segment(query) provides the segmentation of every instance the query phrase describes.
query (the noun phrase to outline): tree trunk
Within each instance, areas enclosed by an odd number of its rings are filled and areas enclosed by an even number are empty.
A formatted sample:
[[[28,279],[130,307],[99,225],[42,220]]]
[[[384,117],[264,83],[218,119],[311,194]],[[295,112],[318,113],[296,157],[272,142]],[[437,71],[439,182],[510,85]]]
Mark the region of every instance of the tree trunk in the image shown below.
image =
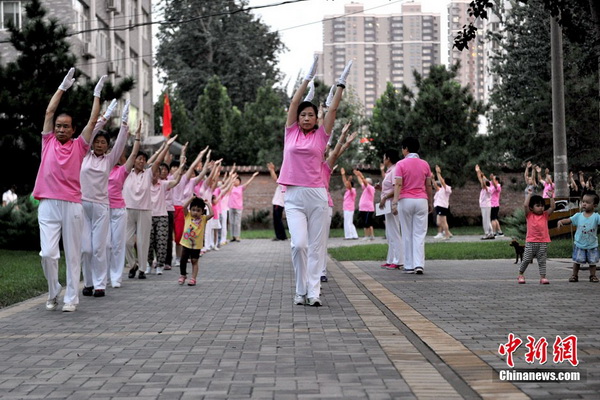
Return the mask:
[[[563,53],[562,42],[562,29],[554,17],[550,17],[551,29],[552,100],[553,130],[554,177],[555,189],[555,197],[568,197],[569,193],[568,182],[568,162],[566,144],[565,110],[564,99]]]

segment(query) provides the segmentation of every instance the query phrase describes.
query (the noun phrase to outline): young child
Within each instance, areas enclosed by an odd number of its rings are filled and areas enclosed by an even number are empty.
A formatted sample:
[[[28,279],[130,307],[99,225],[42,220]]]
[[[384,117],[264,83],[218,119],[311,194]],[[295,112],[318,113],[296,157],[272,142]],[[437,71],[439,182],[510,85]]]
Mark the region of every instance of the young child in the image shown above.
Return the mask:
[[[550,207],[544,212],[545,201],[540,195],[532,195],[533,189],[529,187],[527,196],[524,202],[524,207],[526,215],[527,227],[527,232],[525,250],[521,265],[519,270],[518,281],[519,284],[525,284],[524,272],[532,261],[534,257],[537,258],[540,275],[540,284],[549,284],[546,274],[547,247],[550,240],[548,225],[548,218],[555,209],[554,192],[549,192],[550,198]]]
[[[188,281],[188,286],[195,286],[199,268],[198,263],[201,248],[203,247],[204,233],[207,221],[213,217],[213,212],[210,203],[194,196],[188,199],[184,205],[185,222],[183,234],[180,243],[182,247],[180,270],[181,275],[178,281],[179,285],[183,285],[187,278],[187,274],[186,270],[188,258],[190,258],[192,263],[192,278]],[[205,208],[208,208],[208,214],[205,214]]]
[[[588,263],[590,272],[589,281],[595,283],[600,282],[596,275],[596,265],[599,260],[598,241],[597,234],[600,223],[600,215],[594,211],[599,202],[599,196],[594,193],[589,193],[584,195],[581,201],[581,206],[582,212],[577,213],[569,218],[562,219],[558,223],[559,227],[565,225],[572,224],[577,226],[572,256],[573,260],[573,270],[572,275],[569,279],[569,282],[578,282],[578,273],[580,268],[580,264]]]

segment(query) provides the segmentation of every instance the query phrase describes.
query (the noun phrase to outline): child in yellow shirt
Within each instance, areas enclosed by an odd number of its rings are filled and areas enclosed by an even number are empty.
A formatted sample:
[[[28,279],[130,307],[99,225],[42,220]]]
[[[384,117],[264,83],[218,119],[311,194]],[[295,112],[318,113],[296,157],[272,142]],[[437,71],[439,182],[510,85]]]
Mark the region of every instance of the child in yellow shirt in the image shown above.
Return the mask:
[[[186,269],[188,259],[191,259],[192,265],[192,277],[188,282],[188,286],[195,286],[199,268],[199,263],[200,251],[203,246],[204,234],[207,221],[213,217],[212,207],[208,201],[192,196],[186,202],[183,207],[185,218],[184,230],[179,244],[182,246],[182,250],[180,266],[180,277],[178,281],[180,285],[184,284],[187,277],[187,273]],[[204,214],[206,209],[208,209],[208,213]]]

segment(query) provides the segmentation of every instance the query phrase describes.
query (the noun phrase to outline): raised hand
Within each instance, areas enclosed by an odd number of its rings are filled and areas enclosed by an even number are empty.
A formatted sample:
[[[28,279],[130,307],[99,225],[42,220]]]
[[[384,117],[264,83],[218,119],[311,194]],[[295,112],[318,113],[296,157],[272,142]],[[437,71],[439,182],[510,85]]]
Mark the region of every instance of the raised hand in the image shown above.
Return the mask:
[[[314,80],[311,80],[308,85],[309,91],[307,95],[304,99],[304,101],[308,101],[309,102],[313,100],[315,93],[315,89]]]
[[[330,89],[328,96],[326,100],[325,105],[326,107],[330,107],[333,100],[334,95],[335,91],[335,86],[332,86]]]
[[[167,146],[169,146],[177,140],[175,139],[179,136],[177,135],[175,135],[167,141]]]
[[[340,172],[342,175],[346,175],[344,174],[346,173],[344,168],[340,168]]]
[[[72,77],[74,76],[75,69],[76,68],[72,67],[64,78],[58,89],[63,91],[67,91],[73,84],[76,80]]]
[[[342,135],[343,135],[347,134],[348,130],[349,130],[351,125],[352,125],[352,123],[350,120],[347,124],[346,123],[342,129]]]
[[[109,105],[103,116],[104,119],[108,120],[116,108],[117,104],[117,100],[115,99],[113,99]]]
[[[123,109],[122,116],[122,121],[123,123],[127,123],[129,115],[129,112],[130,100],[127,100]]]
[[[268,170],[270,171],[274,171],[275,169],[275,167],[273,163],[272,162],[268,162],[267,165]]]
[[[340,76],[337,81],[337,84],[345,87],[347,78],[350,72],[351,67],[353,63],[353,62],[351,59],[347,64],[345,68]]]
[[[317,67],[318,63],[318,57],[319,56],[315,55],[313,61],[313,62],[307,73],[305,77],[305,80],[311,81],[314,77],[316,74]]]
[[[101,92],[104,85],[104,82],[107,77],[107,75],[102,75],[104,76],[101,76],[95,87],[94,92],[94,97],[101,97]]]

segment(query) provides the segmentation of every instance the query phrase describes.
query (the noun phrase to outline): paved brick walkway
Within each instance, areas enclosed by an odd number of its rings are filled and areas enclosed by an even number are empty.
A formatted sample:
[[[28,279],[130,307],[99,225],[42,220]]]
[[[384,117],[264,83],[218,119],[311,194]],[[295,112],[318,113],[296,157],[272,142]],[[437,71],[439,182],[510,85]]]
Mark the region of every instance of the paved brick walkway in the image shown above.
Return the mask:
[[[323,284],[323,308],[292,306],[293,278],[288,242],[244,240],[202,257],[198,287],[177,286],[177,270],[144,280],[125,280],[123,288],[108,290],[105,298],[82,297],[77,313],[47,312],[44,308],[45,296],[0,311],[0,399],[247,399],[300,399],[523,398],[548,399],[597,398],[600,391],[600,352],[598,342],[600,323],[596,307],[600,285],[587,282],[585,270],[579,283],[567,283],[569,262],[550,260],[548,267],[549,287],[536,284],[537,264],[527,270],[528,285],[516,285],[515,267],[510,260],[474,261],[428,261],[424,276],[407,275],[397,271],[381,270],[375,262],[328,262],[330,282]],[[557,366],[582,373],[585,383],[508,383],[497,380],[497,371],[507,366],[496,350],[511,332],[525,340],[527,335],[549,339],[550,360],[543,366],[524,363],[524,345],[515,352],[516,368],[555,368],[551,349],[556,335],[578,335],[579,367]]]

